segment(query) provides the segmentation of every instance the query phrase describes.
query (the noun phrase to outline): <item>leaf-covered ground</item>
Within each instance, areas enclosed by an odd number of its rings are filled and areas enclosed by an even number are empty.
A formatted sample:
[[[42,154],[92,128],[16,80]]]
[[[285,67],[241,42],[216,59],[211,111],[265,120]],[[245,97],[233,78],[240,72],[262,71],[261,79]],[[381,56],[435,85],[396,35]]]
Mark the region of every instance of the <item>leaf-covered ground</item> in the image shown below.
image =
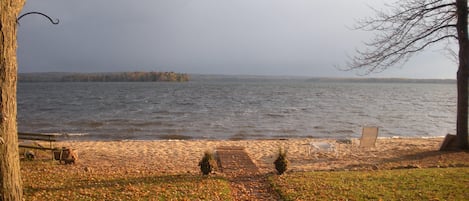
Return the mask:
[[[56,161],[51,161],[50,152],[37,152],[35,161],[22,160],[21,165],[24,184],[25,200],[237,200],[236,191],[236,182],[223,173],[205,177],[201,176],[197,165],[206,147],[225,145],[245,146],[248,154],[263,171],[262,176],[272,174],[274,155],[269,150],[278,150],[279,143],[289,147],[288,158],[292,164],[284,177],[273,176],[270,181],[262,179],[242,186],[247,190],[255,189],[251,192],[273,192],[268,187],[272,184],[281,195],[281,199],[294,200],[390,200],[464,200],[469,197],[467,189],[469,182],[469,152],[437,152],[439,139],[424,140],[408,139],[390,139],[381,141],[376,148],[366,150],[348,149],[342,146],[339,158],[323,154],[317,158],[308,155],[302,144],[308,140],[270,141],[203,141],[93,142],[67,142],[64,146],[75,146],[81,155],[76,165],[61,165]],[[408,170],[401,170],[404,168],[415,168]]]
[[[469,187],[469,168],[439,168],[417,169],[384,170],[376,171],[350,171],[328,172],[314,172],[292,173],[282,176],[275,176],[270,178],[275,188],[285,200],[467,200],[469,197],[468,185]]]
[[[126,174],[109,172],[105,173],[94,173],[90,171],[77,170],[73,165],[59,165],[55,162],[33,161],[22,161],[22,174],[24,189],[25,199],[30,201],[37,200],[135,200],[232,200],[228,181],[219,177],[206,177],[199,175],[175,175],[147,174],[128,173]]]
[[[192,174],[166,175],[155,173],[139,173],[131,172],[125,173],[103,172],[96,172],[79,169],[72,165],[59,165],[55,162],[49,161],[22,161],[22,174],[26,200],[235,200],[231,195],[230,185],[227,179],[217,176],[206,177]],[[307,172],[291,172],[281,176],[271,176],[269,181],[284,200],[466,200],[469,196],[467,189],[469,182],[469,167],[459,167],[457,168],[424,168],[389,170],[365,171],[329,171]]]

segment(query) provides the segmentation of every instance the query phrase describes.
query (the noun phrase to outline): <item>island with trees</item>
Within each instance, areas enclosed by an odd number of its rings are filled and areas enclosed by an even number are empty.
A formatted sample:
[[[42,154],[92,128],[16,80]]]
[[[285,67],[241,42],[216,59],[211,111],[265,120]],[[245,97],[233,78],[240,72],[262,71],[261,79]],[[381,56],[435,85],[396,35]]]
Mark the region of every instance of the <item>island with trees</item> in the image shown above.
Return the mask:
[[[26,73],[18,75],[21,82],[184,82],[189,81],[190,77],[188,74],[171,72],[119,72],[117,73]]]

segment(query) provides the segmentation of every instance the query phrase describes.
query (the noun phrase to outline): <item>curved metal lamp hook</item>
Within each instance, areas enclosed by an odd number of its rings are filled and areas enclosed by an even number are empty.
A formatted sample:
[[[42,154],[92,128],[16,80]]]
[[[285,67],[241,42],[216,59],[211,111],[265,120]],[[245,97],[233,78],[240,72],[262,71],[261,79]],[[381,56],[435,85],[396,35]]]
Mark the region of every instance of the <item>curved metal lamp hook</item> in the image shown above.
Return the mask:
[[[17,18],[17,22],[19,25],[19,20],[25,16],[32,14],[36,14],[41,15],[47,18],[51,23],[55,25],[58,24],[59,24],[59,19],[55,19],[57,20],[55,21],[47,15],[43,13],[39,12],[29,12],[27,13],[26,13],[22,15]]]

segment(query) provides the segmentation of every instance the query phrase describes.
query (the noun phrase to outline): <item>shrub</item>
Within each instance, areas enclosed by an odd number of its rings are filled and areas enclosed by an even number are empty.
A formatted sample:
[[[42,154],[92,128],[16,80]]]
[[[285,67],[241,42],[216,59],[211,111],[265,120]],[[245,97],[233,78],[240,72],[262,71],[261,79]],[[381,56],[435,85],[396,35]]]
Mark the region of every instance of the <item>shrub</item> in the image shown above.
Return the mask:
[[[279,152],[277,159],[274,162],[275,167],[279,175],[282,175],[287,169],[288,164],[289,162],[286,157],[286,151],[281,148],[280,147]]]
[[[206,151],[203,157],[199,163],[200,168],[203,175],[207,175],[211,173],[215,168],[216,166],[216,162],[214,158],[214,154],[212,152]]]

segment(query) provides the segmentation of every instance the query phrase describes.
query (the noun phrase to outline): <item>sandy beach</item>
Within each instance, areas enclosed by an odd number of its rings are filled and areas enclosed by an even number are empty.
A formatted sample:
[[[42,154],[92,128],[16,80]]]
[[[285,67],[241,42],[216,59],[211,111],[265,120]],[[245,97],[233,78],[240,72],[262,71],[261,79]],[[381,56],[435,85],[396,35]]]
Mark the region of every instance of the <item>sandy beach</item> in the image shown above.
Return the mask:
[[[274,172],[273,162],[280,147],[286,149],[290,162],[289,171],[345,170],[368,170],[402,168],[436,167],[469,166],[469,152],[437,152],[443,138],[389,138],[377,140],[375,148],[358,149],[358,140],[354,138],[350,144],[341,144],[331,139],[298,139],[276,140],[241,140],[237,141],[221,140],[186,140],[130,141],[69,141],[54,143],[59,147],[70,147],[78,152],[79,159],[76,164],[69,167],[74,170],[85,172],[127,174],[131,173],[174,174],[187,173],[200,174],[198,163],[205,151],[215,151],[218,146],[242,146],[258,167],[262,173]],[[311,142],[324,142],[333,143],[338,149],[338,153],[330,152],[315,154],[309,151]]]

